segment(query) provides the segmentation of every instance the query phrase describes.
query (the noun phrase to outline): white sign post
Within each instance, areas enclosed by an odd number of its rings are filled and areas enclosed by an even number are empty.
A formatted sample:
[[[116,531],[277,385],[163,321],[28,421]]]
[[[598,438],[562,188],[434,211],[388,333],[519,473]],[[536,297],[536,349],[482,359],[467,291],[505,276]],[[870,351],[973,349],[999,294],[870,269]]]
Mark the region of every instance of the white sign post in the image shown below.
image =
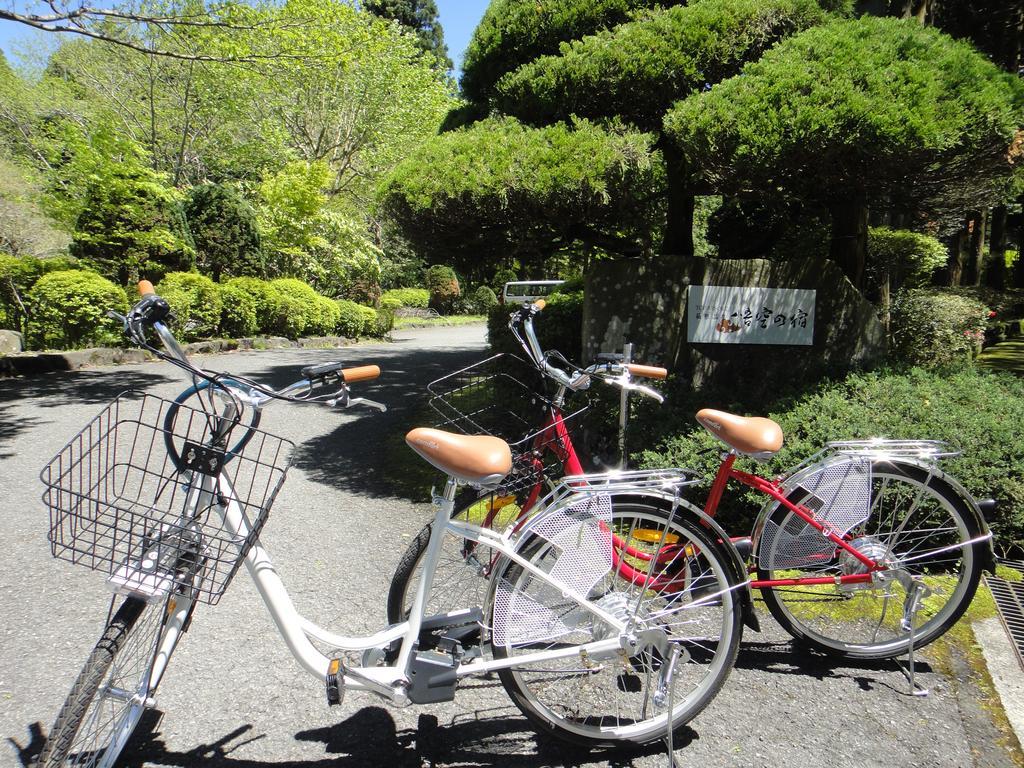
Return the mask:
[[[816,291],[811,289],[780,289],[752,287],[706,286],[692,285],[688,287],[687,306],[687,340],[692,343],[812,345],[816,295]]]

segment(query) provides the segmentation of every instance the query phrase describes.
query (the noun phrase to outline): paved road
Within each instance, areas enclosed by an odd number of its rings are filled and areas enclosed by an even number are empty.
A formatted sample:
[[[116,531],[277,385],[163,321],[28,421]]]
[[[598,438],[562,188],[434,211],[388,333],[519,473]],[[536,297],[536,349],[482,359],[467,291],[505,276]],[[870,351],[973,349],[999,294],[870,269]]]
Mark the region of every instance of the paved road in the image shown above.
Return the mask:
[[[560,747],[533,734],[495,681],[469,682],[454,703],[395,710],[365,696],[349,696],[342,706],[328,710],[321,685],[301,672],[278,638],[251,585],[239,578],[215,609],[201,608],[166,677],[155,718],[146,719],[139,744],[124,760],[129,766],[221,766],[225,768],[407,766],[662,766],[666,755],[657,748],[626,754],[591,753]],[[349,634],[376,629],[383,620],[383,596],[400,551],[430,515],[423,495],[432,475],[409,470],[400,435],[423,418],[423,385],[432,378],[481,356],[484,346],[482,328],[404,331],[390,344],[362,345],[338,351],[258,352],[206,357],[203,366],[255,376],[275,386],[293,380],[302,365],[340,358],[355,363],[380,362],[386,375],[365,393],[392,406],[386,415],[282,406],[267,413],[263,427],[301,444],[263,538],[300,610],[312,620]],[[949,680],[930,670],[921,677],[934,691],[926,700],[907,697],[905,680],[892,663],[835,666],[793,649],[766,617],[764,634],[748,633],[730,681],[711,707],[692,723],[676,754],[683,764],[725,768],[913,765],[928,767],[1011,766],[983,709],[984,701],[967,668]],[[181,378],[167,365],[150,364],[0,382],[0,573],[0,767],[28,766],[102,624],[106,591],[96,574],[50,559],[37,472],[70,436],[119,391],[132,387],[169,397],[181,388]]]

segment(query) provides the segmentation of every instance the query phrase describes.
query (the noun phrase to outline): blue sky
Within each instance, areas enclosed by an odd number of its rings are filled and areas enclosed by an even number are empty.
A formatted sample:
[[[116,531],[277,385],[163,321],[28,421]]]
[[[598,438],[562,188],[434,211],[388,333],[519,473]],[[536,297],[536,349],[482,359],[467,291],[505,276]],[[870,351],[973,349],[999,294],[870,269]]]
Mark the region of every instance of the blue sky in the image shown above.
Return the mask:
[[[450,56],[458,73],[463,53],[475,28],[490,0],[436,0]],[[0,47],[9,57],[19,48],[52,45],[51,38],[45,33],[38,33],[23,25],[14,22],[0,21]],[[15,7],[21,9],[31,3],[15,2]],[[96,2],[100,7],[107,4]]]
[[[436,0],[439,14],[450,56],[455,65],[456,73],[460,68],[462,56],[472,34],[484,12],[489,4],[489,0]]]

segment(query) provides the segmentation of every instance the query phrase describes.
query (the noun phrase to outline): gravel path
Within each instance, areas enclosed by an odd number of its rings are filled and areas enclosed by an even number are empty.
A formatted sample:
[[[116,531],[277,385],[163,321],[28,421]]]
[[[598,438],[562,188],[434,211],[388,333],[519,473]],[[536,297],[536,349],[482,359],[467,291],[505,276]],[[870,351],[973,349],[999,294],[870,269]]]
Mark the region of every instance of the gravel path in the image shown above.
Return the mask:
[[[395,710],[365,695],[350,695],[339,708],[327,709],[321,684],[302,673],[280,641],[250,582],[240,577],[215,609],[201,607],[164,680],[157,710],[143,722],[137,746],[122,761],[125,766],[349,768],[359,766],[665,766],[663,749],[611,754],[568,749],[534,734],[494,680],[469,681],[451,703]],[[378,629],[384,617],[383,597],[400,553],[430,515],[425,499],[433,474],[409,468],[401,435],[423,420],[424,384],[483,355],[485,347],[482,327],[405,330],[391,344],[369,344],[333,351],[294,350],[223,355],[199,360],[204,367],[251,375],[277,387],[296,378],[299,366],[333,359],[380,363],[386,375],[361,391],[391,407],[387,415],[365,410],[336,413],[314,408],[274,407],[265,415],[262,427],[300,443],[293,466],[262,538],[302,614],[348,635]],[[736,667],[722,693],[676,743],[679,764],[718,767],[919,766],[927,768],[1011,765],[986,714],[983,697],[965,666],[950,680],[926,666],[920,677],[933,693],[925,700],[908,696],[906,680],[893,663],[836,665],[794,649],[766,615],[763,634],[747,631]],[[29,765],[102,625],[107,593],[101,577],[50,558],[38,471],[71,436],[121,390],[136,387],[167,398],[182,388],[180,375],[168,365],[148,364],[0,382],[0,539],[4,554],[0,567],[0,709],[0,767]]]

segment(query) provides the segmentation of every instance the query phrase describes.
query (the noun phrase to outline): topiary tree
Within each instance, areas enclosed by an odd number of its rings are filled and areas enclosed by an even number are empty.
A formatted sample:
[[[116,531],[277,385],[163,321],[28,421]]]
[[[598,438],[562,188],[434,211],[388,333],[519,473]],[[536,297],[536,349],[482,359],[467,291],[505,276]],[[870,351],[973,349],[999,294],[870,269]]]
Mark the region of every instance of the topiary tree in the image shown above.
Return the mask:
[[[784,41],[738,75],[681,102],[665,118],[665,129],[691,164],[716,188],[733,192],[779,186],[798,196],[821,202],[830,211],[832,227],[831,256],[858,287],[865,283],[868,205],[878,204],[906,212],[962,210],[1002,197],[1017,158],[1024,156],[1024,142],[1016,141],[1024,84],[1000,70],[967,44],[913,22],[867,17],[813,28]]]
[[[157,285],[157,293],[168,302],[177,321],[177,327],[180,338],[188,341],[209,338],[215,335],[220,327],[223,304],[222,294],[218,286],[206,276],[190,272],[168,273]]]
[[[158,281],[166,272],[187,269],[193,264],[194,248],[181,207],[174,190],[166,186],[162,177],[140,164],[127,161],[111,168],[108,174],[94,178],[85,191],[85,206],[76,222],[70,250],[83,264],[122,285],[133,284],[143,277]]]
[[[430,296],[429,306],[444,315],[449,312],[460,295],[460,286],[454,270],[450,267],[442,265],[433,265],[427,271],[425,280]]]
[[[471,301],[471,309],[474,314],[480,314],[487,315],[491,310],[500,304],[495,293],[489,286],[479,286],[473,291]]]
[[[265,268],[255,213],[233,186],[225,184],[205,184],[192,188],[184,205],[184,211],[196,250],[196,264],[199,271],[219,282],[222,277],[241,276],[265,276]]]
[[[34,348],[72,349],[103,344],[119,343],[122,337],[118,323],[107,316],[107,312],[111,310],[124,314],[129,306],[124,290],[95,272],[77,269],[52,272],[42,275],[28,292],[26,305],[29,312],[27,327],[27,342]]]
[[[828,18],[815,0],[705,0],[685,6],[634,11],[656,4],[631,0],[551,0],[540,5],[522,0],[492,3],[467,50],[462,88],[474,102],[469,112],[480,116],[502,111],[536,127],[528,128],[510,119],[488,119],[428,143],[418,155],[399,165],[381,189],[383,209],[412,243],[439,258],[442,252],[468,274],[473,261],[498,254],[521,261],[528,275],[542,276],[544,259],[556,253],[579,259],[584,250],[630,255],[650,253],[658,246],[663,253],[692,255],[693,187],[674,145],[661,139],[662,117],[675,101],[732,74],[784,36]]]

